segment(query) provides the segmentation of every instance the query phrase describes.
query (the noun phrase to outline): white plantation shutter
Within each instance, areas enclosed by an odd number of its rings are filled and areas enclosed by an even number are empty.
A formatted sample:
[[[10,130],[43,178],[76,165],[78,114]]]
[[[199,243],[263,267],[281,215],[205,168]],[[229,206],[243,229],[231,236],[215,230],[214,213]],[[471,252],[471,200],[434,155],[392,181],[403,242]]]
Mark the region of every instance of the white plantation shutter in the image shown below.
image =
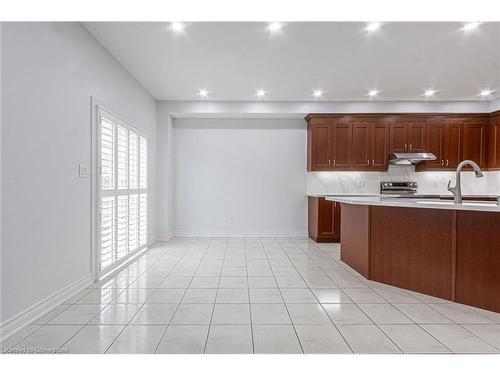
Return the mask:
[[[139,244],[142,246],[146,244],[147,242],[147,195],[146,193],[142,193],[139,197]]]
[[[129,132],[129,172],[130,170],[129,187],[131,189],[137,189],[138,185],[138,138],[137,134],[133,133],[134,132]]]
[[[102,189],[113,189],[114,187],[114,128],[112,123],[104,118],[102,118],[101,123],[101,185]]]
[[[139,146],[140,144],[139,163],[139,177],[140,179],[139,184],[140,188],[145,189],[147,186],[147,142],[145,137],[141,136],[140,137],[139,136],[140,140]]]
[[[119,263],[125,260],[147,244],[148,223],[147,192],[147,138],[143,136],[139,130],[100,108],[99,109],[99,143],[98,147],[100,168],[99,213],[99,267],[102,274]]]
[[[131,194],[129,197],[129,226],[128,241],[129,249],[134,249],[138,247],[138,214],[139,210],[138,205],[139,205],[138,198],[138,194]]]
[[[107,267],[113,264],[114,261],[113,257],[114,242],[114,205],[115,201],[113,197],[102,197],[101,216],[101,264],[103,268]]]
[[[117,126],[117,183],[118,189],[128,189],[128,174],[129,170],[128,165],[128,130],[121,126]]]
[[[117,260],[118,260],[128,255],[128,230],[129,222],[128,213],[129,195],[120,195],[117,197],[116,224],[116,244]]]

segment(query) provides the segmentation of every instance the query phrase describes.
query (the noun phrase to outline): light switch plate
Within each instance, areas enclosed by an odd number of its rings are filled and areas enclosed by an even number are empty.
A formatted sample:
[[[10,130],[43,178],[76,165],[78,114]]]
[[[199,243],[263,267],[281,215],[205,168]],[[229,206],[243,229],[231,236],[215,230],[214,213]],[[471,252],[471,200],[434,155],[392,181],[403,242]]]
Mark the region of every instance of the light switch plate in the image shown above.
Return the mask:
[[[82,178],[88,178],[89,176],[89,169],[87,165],[85,164],[79,164],[79,177]]]

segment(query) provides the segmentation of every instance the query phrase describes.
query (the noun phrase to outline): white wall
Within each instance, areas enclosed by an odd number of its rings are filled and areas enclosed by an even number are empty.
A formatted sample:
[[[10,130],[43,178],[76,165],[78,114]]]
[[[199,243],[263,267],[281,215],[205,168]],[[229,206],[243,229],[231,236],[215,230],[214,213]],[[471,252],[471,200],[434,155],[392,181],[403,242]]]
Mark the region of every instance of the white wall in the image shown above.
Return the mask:
[[[174,193],[175,197],[174,220],[174,233],[180,235],[306,235],[307,226],[305,178],[306,162],[306,125],[304,120],[287,119],[174,119]]]
[[[491,100],[489,104],[489,111],[492,112],[499,111],[500,109],[500,98],[496,98],[498,99]]]
[[[173,123],[174,119],[170,115],[160,104],[159,106],[158,117],[158,138],[157,149],[158,183],[157,188],[158,192],[157,207],[157,238],[160,240],[168,240],[174,235],[174,184],[174,152]]]
[[[90,274],[91,270],[91,179],[78,179],[78,163],[91,164],[91,96],[95,98],[115,113],[144,130],[149,136],[150,211],[150,235],[155,235],[155,193],[157,106],[153,97],[78,23],[2,23],[2,46],[1,57],[2,79],[1,85],[2,123],[2,209],[1,322],[5,323],[42,300]]]

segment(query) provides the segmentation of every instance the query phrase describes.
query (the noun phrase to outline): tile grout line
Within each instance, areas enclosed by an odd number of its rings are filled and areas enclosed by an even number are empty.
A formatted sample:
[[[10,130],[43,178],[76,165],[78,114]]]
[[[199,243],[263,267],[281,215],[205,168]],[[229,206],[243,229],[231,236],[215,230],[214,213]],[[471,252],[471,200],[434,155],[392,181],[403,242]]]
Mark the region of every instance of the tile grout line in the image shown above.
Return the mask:
[[[162,341],[165,336],[168,329],[184,298],[196,274],[196,273],[200,266],[203,261],[203,260],[206,253],[206,250],[204,255],[201,259],[192,276],[191,280],[187,286],[176,307],[170,319],[165,328],[165,329],[158,342],[153,353],[156,353]],[[172,269],[173,271],[178,264],[179,264],[189,251],[192,248],[193,244],[197,241],[193,240],[192,239],[188,248],[184,253],[179,259],[179,260],[176,264]],[[168,276],[168,275],[163,279],[165,280]]]
[[[107,353],[108,351],[116,341],[122,334],[131,324],[130,324],[136,316],[142,309],[147,302],[155,292],[159,289],[159,285],[167,278],[179,263],[183,257],[182,255],[175,264],[167,273],[162,279],[156,288],[153,288],[153,292],[150,296],[146,298],[139,308],[132,317],[132,318],[128,320],[123,329],[114,339],[110,345],[106,349],[103,353]],[[136,281],[139,279],[140,275],[144,274],[145,272],[155,264],[159,262],[159,261],[168,251],[168,250],[162,254],[151,266],[147,267],[145,271],[140,274]],[[131,283],[127,289],[131,289],[130,288]],[[136,260],[139,261],[140,258]],[[164,332],[166,331],[167,326]],[[144,288],[147,289],[149,288]]]
[[[357,302],[356,302],[350,297],[346,294],[348,298],[352,300],[354,305],[373,323],[372,325],[376,326],[379,331],[385,336],[386,336],[389,341],[393,343],[398,350],[402,353],[404,352],[396,343],[393,339],[388,336],[379,326],[364,310],[359,307]],[[337,329],[346,342],[350,349],[352,350],[351,346],[348,343],[344,336],[340,331],[337,324],[333,322],[333,321],[326,311],[320,302],[321,307],[332,323]],[[338,288],[342,293],[342,288],[331,279],[327,273],[326,276],[335,284]],[[313,244],[313,246],[317,247],[320,251],[324,252],[324,250],[317,246]],[[314,259],[313,262],[319,267],[318,263]],[[379,296],[385,300],[389,303],[383,296]],[[310,286],[306,281],[306,285]],[[374,292],[378,295],[379,294],[372,290]],[[311,293],[314,294],[311,289]],[[370,287],[367,288],[371,289]],[[322,288],[317,288],[320,289]],[[354,325],[356,324],[351,324]]]
[[[22,343],[45,326],[53,327],[62,326],[81,326],[58,349],[62,348],[84,329],[89,326],[123,326],[122,330],[119,332],[104,352],[107,352],[129,326],[133,326],[132,322],[156,292],[165,288],[160,288],[161,283],[174,273],[176,268],[184,260],[190,260],[190,257],[185,258],[196,244],[197,239],[190,239],[186,242],[181,242],[182,250],[178,251],[179,244],[174,243],[169,246],[167,241],[167,248],[153,254],[148,252],[160,249],[156,247],[151,248],[127,267],[99,282],[85,289],[89,291],[70,304],[61,303],[39,319],[49,314],[60,306],[67,306],[44,323],[40,324],[31,323],[31,327],[38,327],[32,332],[12,345],[11,348]],[[278,284],[276,275],[271,264],[274,258],[270,258],[268,252],[273,253],[273,249],[280,249],[305,284],[307,289],[321,306],[323,311],[336,329],[352,353],[352,348],[324,308],[297,266],[295,262],[312,262],[318,268],[322,275],[329,279],[338,290],[343,293],[344,288],[349,289],[348,285],[344,287],[339,286],[332,278],[336,271],[337,265],[339,273],[348,272],[365,286],[353,286],[351,289],[366,288],[387,302],[379,304],[389,305],[403,315],[412,323],[390,324],[391,325],[414,326],[418,327],[444,347],[454,353],[449,347],[435,337],[425,329],[426,324],[419,324],[397,307],[393,297],[389,299],[380,293],[384,290],[382,284],[379,288],[370,283],[363,282],[363,278],[340,263],[326,250],[310,242],[300,242],[294,237],[286,238],[285,242],[279,238],[264,239],[259,237],[255,240],[261,245],[257,248],[262,250],[281,297],[283,305],[284,304],[302,352],[304,351],[301,341],[287,305],[283,296],[282,289]],[[160,263],[162,259],[171,259],[166,257],[169,252],[180,253],[175,263],[168,271],[164,276],[158,277],[159,283],[153,288],[129,288],[141,278],[148,278],[145,274],[152,268]],[[74,306],[84,306],[87,305],[102,305],[98,312],[85,322],[76,324],[48,324],[57,317]],[[114,305],[134,305],[139,306],[133,315],[123,324],[112,323],[108,324],[90,324],[105,310]],[[158,350],[159,346],[166,336],[168,328],[172,321],[196,276],[197,272],[207,257],[214,238],[210,239],[201,258],[193,258],[199,261],[188,284],[159,339],[154,352]],[[495,346],[462,325],[466,323],[459,323],[455,320],[445,315],[425,301],[402,288],[397,288],[396,291],[403,291],[420,302],[406,304],[424,305],[451,321],[449,326],[460,327],[492,348],[498,350]],[[225,238],[225,247],[214,300],[209,325],[206,336],[203,352],[206,352],[207,345],[219,293],[231,239]],[[243,237],[243,251],[246,275],[252,344],[252,352],[255,353],[255,345],[250,293],[250,277],[248,271],[248,264],[246,242],[247,238]],[[143,303],[118,303],[120,297],[134,289],[138,291],[142,289],[146,291],[152,290],[151,294],[145,298]],[[95,291],[99,290],[113,293],[109,303],[78,303]],[[366,325],[374,326],[388,338],[400,351],[404,352],[380,327],[388,324],[375,323],[359,305],[353,299],[353,304],[363,313],[372,324]],[[145,270],[132,276],[120,277],[119,275],[133,266],[140,271],[140,261],[144,260]],[[122,288],[112,286],[106,287],[106,283],[118,284],[122,278],[126,278],[127,286]],[[489,321],[489,317],[471,309],[473,313],[484,318]],[[481,326],[486,325],[500,325],[494,321],[490,323],[476,324]],[[321,254],[326,256],[326,264],[320,264],[322,260]],[[295,249],[285,250],[287,243]],[[293,257],[291,252],[297,250],[297,257]],[[300,258],[302,253],[307,259]],[[157,324],[140,324],[148,326]],[[276,258],[277,262],[283,258]],[[120,291],[115,295],[115,291]],[[7,342],[10,338],[3,341]],[[347,298],[351,299],[348,294]],[[155,278],[153,274],[151,278]]]
[[[248,304],[249,308],[250,320],[250,325],[252,340],[252,353],[255,354],[255,341],[253,325],[252,309],[250,297],[250,287],[249,283],[248,266],[246,248],[246,240],[247,239],[243,238],[243,250],[245,261],[245,270],[247,282]]]
[[[280,244],[280,248],[283,250],[290,262],[293,266],[306,285],[309,291],[313,296],[321,307],[323,312],[324,312],[337,331],[340,335],[351,352],[354,353],[354,352],[351,346],[345,338],[324,308],[322,304],[314,293],[311,289],[309,285],[303,278],[300,272],[297,268],[292,260]],[[296,242],[296,241],[292,240],[299,249],[309,258],[309,256],[300,248]],[[333,283],[338,286],[333,280],[332,280]],[[342,289],[338,288],[340,292],[340,290]]]
[[[216,294],[214,302],[212,308],[212,310],[209,323],[206,337],[203,352],[203,354],[207,354],[206,351],[209,337],[212,326],[212,322],[215,309],[216,301],[220,284],[223,266],[224,265],[225,255],[223,260],[221,269],[219,273],[219,281],[218,279]],[[210,242],[208,247],[209,249],[213,241],[213,237],[211,237]],[[227,242],[226,244],[226,252],[227,250]],[[208,253],[208,248],[207,251]]]
[[[273,277],[277,286],[284,305],[290,320],[290,322],[292,326],[294,331],[301,350],[303,355],[305,352],[303,346],[292,318],[285,300],[281,289],[278,283],[272,266],[269,260],[269,258],[264,246],[262,245],[262,241],[260,237],[259,239],[270,268],[273,275]],[[278,244],[281,250],[283,251],[282,247],[280,246],[278,241],[276,241]]]
[[[422,329],[439,343],[443,345],[446,348],[452,353],[455,351],[452,350],[440,340],[435,337],[426,330],[420,324],[416,322],[409,316],[395,306],[395,303],[391,302],[373,287],[370,285],[365,283],[369,289],[378,295],[394,308],[401,313],[411,321],[414,323],[410,325],[415,325]],[[419,303],[413,303],[417,305],[423,304],[427,306],[433,310],[447,319],[451,320],[455,324],[450,324],[453,326],[460,326],[460,324],[454,320],[446,316],[429,304],[421,300],[407,291],[407,290],[402,288],[398,288],[398,291],[402,290],[407,293],[412,297],[420,301]],[[380,324],[376,323],[360,308],[375,325],[397,346],[395,342],[378,326],[385,324]],[[472,335],[477,337],[483,341],[490,346],[494,347],[490,344],[472,332],[469,331]],[[358,278],[363,282],[363,278],[359,277]],[[355,272],[351,272],[356,276],[357,276]],[[383,289],[385,287],[381,286],[382,287],[378,289]],[[356,306],[359,304],[355,302]],[[407,324],[400,324],[403,325],[409,325]],[[319,248],[323,251],[325,250]],[[465,327],[461,327],[465,329]]]

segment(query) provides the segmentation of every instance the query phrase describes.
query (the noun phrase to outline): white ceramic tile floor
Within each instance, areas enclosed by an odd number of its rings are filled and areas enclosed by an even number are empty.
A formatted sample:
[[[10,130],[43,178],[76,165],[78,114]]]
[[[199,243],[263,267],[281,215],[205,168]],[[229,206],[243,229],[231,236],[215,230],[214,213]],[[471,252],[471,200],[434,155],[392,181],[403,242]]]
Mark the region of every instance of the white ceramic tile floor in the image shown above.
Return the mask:
[[[317,244],[306,238],[285,238],[176,238],[157,245],[116,274],[78,293],[11,337],[1,340],[2,352],[121,353],[500,353],[500,314],[459,304],[367,280],[340,261],[339,244]]]

